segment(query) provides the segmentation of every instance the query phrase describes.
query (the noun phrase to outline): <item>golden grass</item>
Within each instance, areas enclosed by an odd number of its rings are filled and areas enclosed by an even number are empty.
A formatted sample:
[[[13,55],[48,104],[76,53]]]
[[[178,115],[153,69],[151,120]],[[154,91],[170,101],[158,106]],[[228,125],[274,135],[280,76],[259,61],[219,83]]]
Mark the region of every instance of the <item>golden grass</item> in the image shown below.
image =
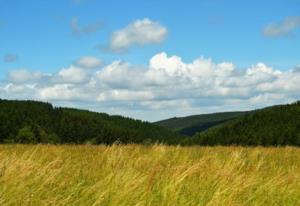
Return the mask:
[[[294,148],[253,148],[231,147],[202,147],[144,146],[133,145],[123,146],[53,146],[1,145],[0,150],[0,205],[15,205],[20,206],[35,205],[39,206],[48,205],[121,206],[128,206],[165,205],[172,206],[181,205],[185,206],[204,205],[216,206],[221,205],[300,205],[300,149]]]

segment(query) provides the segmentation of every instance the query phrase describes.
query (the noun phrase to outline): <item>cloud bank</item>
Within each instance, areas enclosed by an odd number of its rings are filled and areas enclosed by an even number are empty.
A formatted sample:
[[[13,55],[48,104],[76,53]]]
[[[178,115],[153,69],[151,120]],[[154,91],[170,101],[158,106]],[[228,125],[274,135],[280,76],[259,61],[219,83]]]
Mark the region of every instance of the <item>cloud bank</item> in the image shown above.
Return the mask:
[[[75,65],[79,67],[91,69],[100,67],[101,66],[103,62],[99,58],[91,56],[86,56],[82,57],[75,61],[74,64]]]
[[[70,102],[72,106],[80,106],[104,112],[117,113],[150,120],[173,116],[229,110],[237,110],[250,109],[280,103],[290,102],[300,98],[300,66],[286,71],[279,71],[262,63],[258,63],[244,69],[236,69],[234,64],[230,62],[215,63],[212,59],[201,57],[187,63],[178,56],[169,56],[163,52],[153,56],[145,66],[138,66],[122,61],[115,61],[100,68],[91,70],[77,65],[73,65],[61,69],[55,73],[49,74],[22,69],[9,72],[6,81],[0,84],[0,94],[2,98],[17,99],[35,99],[56,102]],[[84,62],[89,66],[90,61]]]

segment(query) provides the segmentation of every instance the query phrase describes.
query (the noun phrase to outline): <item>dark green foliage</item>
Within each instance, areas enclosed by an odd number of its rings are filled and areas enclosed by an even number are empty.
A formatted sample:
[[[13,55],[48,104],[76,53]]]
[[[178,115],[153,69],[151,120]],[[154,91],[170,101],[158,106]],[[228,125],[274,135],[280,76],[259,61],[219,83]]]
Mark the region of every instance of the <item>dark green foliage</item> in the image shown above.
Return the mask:
[[[161,143],[174,144],[179,143],[181,136],[165,128],[145,122],[119,116],[110,116],[106,114],[74,109],[60,108],[54,108],[51,104],[47,103],[32,101],[16,101],[0,100],[0,143],[48,143],[81,144],[85,143],[90,144],[111,144],[115,142],[128,143]]]
[[[19,143],[36,143],[37,141],[36,137],[31,128],[32,127],[26,126],[25,126],[19,130],[17,135],[16,138],[16,142]]]
[[[47,103],[32,101],[16,101],[0,100],[0,143],[43,143],[66,144],[95,144],[130,143],[148,144],[157,143],[189,145],[253,145],[272,146],[289,145],[300,146],[300,102],[288,105],[281,105],[245,113],[239,112],[192,116],[185,118],[178,118],[153,124],[120,116],[113,116],[103,113],[98,113],[82,110],[63,108],[55,108],[51,104]],[[162,127],[156,124],[167,125],[172,128],[181,128],[177,130],[185,134],[190,134],[196,131],[202,131],[191,137],[182,136],[166,128]]]
[[[155,122],[155,124],[169,128],[183,135],[192,136],[198,132],[202,132],[212,127],[223,123],[227,121],[231,120],[247,113],[243,112],[224,112],[222,113],[216,113],[210,114],[196,115],[184,117],[167,119],[161,121]]]
[[[197,134],[192,138],[188,140],[189,144],[212,145],[253,145],[272,146],[289,145],[300,146],[300,102],[288,105],[281,105],[255,111],[210,129],[205,132]]]

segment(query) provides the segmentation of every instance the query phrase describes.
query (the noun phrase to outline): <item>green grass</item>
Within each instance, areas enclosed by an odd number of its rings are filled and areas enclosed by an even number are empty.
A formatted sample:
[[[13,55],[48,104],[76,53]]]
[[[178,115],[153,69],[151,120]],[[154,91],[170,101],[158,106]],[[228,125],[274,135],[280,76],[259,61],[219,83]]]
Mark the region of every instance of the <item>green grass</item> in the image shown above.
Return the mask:
[[[128,145],[124,146],[41,146],[17,145],[1,145],[0,150],[0,205],[34,206],[49,205],[72,205],[126,206],[167,205],[172,206],[181,205],[185,206],[192,205],[293,205],[300,205],[300,149],[291,147],[281,148],[253,148],[231,147],[173,147],[157,145],[149,146]]]

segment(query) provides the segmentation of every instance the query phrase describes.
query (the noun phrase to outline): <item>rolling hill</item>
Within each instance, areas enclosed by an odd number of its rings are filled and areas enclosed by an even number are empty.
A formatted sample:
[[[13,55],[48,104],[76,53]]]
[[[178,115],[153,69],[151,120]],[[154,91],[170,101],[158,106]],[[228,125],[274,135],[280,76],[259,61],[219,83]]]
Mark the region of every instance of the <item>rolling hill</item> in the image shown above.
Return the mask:
[[[154,124],[120,116],[113,116],[103,113],[99,113],[76,109],[55,107],[48,103],[33,101],[22,101],[0,100],[0,143],[43,143],[66,144],[111,144],[116,142],[125,143],[133,143],[142,144],[157,143],[191,145],[251,145],[274,146],[287,145],[300,146],[300,102],[286,105],[279,105],[249,112],[230,112],[191,116],[182,118],[174,118],[158,122]],[[198,133],[190,137],[181,134],[191,135],[196,132]]]
[[[254,111],[215,127],[211,128],[204,132],[200,133],[189,139],[189,144],[210,145],[251,145],[274,146],[287,145],[300,146],[300,101],[295,103],[286,105],[280,105]]]
[[[177,143],[181,136],[170,130],[160,126],[149,123],[120,116],[113,116],[103,113],[97,113],[84,110],[54,107],[48,103],[33,101],[20,101],[0,100],[0,143],[44,143],[81,144],[85,143],[98,144],[102,143],[107,144],[111,144],[115,142],[130,143],[146,143],[157,142],[171,144]]]
[[[198,132],[202,132],[210,128],[236,118],[245,114],[247,113],[245,112],[225,112],[221,113],[206,114],[200,115],[195,115],[184,117],[176,117],[164,120],[159,121],[154,123],[155,124],[171,129],[183,135],[192,136]]]

